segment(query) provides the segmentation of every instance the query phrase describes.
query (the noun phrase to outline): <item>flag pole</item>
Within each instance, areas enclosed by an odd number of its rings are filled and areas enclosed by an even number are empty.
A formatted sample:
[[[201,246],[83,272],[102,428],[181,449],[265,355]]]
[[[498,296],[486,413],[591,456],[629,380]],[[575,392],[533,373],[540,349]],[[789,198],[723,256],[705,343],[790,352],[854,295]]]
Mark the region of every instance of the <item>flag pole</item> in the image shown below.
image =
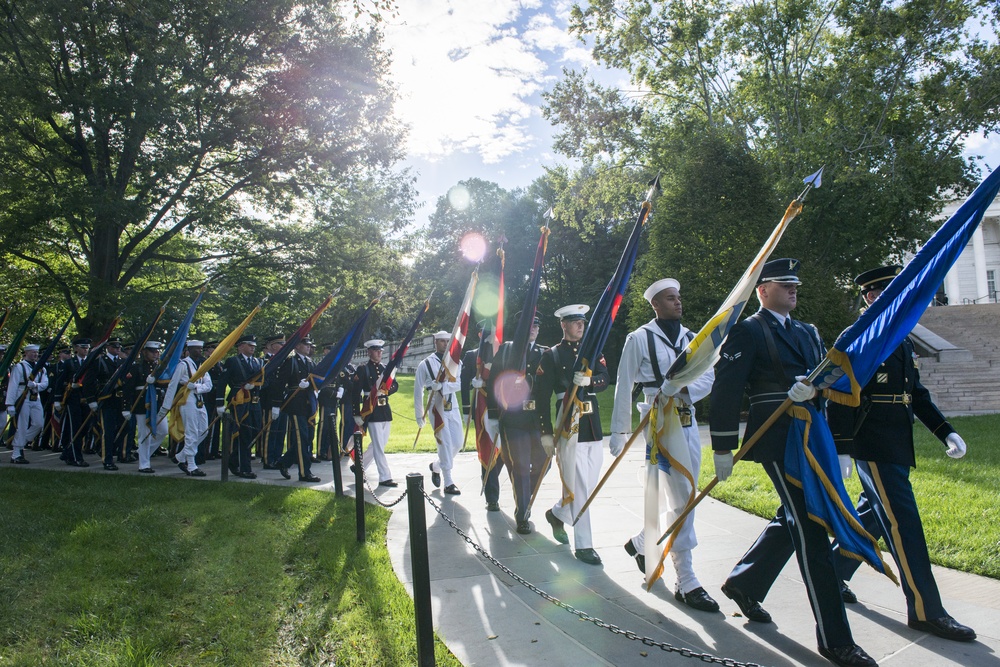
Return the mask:
[[[605,474],[592,492],[586,502],[573,520],[572,525],[576,524],[580,518],[587,510],[611,475],[624,458],[625,454],[648,424],[650,419],[651,408],[642,419],[625,444],[620,454],[615,459]]]

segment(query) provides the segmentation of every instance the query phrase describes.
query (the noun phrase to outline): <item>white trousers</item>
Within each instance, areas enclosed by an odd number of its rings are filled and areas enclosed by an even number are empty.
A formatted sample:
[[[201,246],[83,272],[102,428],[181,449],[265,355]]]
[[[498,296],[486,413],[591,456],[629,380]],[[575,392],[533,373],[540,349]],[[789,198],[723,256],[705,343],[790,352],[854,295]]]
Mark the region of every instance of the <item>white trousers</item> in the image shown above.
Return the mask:
[[[38,436],[44,425],[44,413],[40,400],[31,401],[25,400],[20,411],[17,416],[16,431],[12,444],[13,448],[12,458],[17,458],[23,455],[24,448]]]
[[[573,499],[568,505],[562,505],[561,499],[551,508],[554,515],[569,527],[590,496],[598,481],[603,460],[603,441],[577,442],[575,460],[575,477],[573,485]],[[574,548],[578,550],[593,547],[593,541],[589,508],[573,527]]]
[[[385,448],[389,437],[391,425],[390,421],[382,422],[369,422],[367,428],[371,441],[363,456],[363,465],[366,469],[374,459],[379,475],[379,482],[387,481],[392,478],[385,452]]]
[[[460,410],[454,408],[450,410],[441,412],[444,424],[441,430],[435,434],[437,443],[438,461],[432,463],[432,470],[442,473],[444,486],[448,486],[454,483],[452,473],[454,457],[461,449],[464,437],[464,432]]]
[[[151,468],[151,460],[152,454],[159,446],[167,434],[167,422],[165,418],[156,423],[156,436],[153,436],[147,423],[145,414],[140,413],[136,416],[137,428],[137,449],[139,460],[139,468],[144,469]]]
[[[197,469],[196,458],[198,446],[204,438],[208,428],[208,421],[207,412],[204,407],[197,407],[197,398],[192,392],[180,409],[184,425],[185,436],[183,449],[175,456],[180,461],[185,461],[189,472]]]

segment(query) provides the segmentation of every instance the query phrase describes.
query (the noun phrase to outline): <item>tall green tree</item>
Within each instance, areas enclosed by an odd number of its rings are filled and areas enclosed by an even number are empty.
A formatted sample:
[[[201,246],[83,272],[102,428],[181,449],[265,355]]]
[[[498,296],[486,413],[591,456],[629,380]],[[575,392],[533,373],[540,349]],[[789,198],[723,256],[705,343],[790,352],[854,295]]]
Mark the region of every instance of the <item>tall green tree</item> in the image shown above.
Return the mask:
[[[355,183],[368,183],[393,192],[387,199],[401,205],[385,218],[387,235],[411,207],[408,182],[386,171],[399,157],[401,131],[392,114],[393,91],[386,79],[388,60],[377,28],[344,17],[345,5],[327,0],[261,0],[251,3],[205,0],[134,2],[130,0],[0,0],[0,87],[5,101],[0,109],[0,256],[17,263],[24,279],[52,289],[68,306],[83,298],[86,310],[76,322],[81,333],[97,332],[114,316],[130,287],[155,284],[161,268],[184,274],[183,266],[205,273],[223,272],[232,261],[231,286],[238,290],[240,271],[280,264],[287,270],[316,237],[317,221],[356,197]],[[314,258],[321,266],[338,252]],[[332,236],[323,242],[328,249],[337,243]]]

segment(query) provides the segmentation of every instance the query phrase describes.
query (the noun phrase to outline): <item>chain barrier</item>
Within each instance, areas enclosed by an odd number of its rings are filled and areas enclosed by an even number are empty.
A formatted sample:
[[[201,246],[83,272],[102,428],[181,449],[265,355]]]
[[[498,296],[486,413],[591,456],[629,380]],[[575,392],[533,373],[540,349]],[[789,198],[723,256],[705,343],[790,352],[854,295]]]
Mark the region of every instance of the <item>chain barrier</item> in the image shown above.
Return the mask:
[[[355,462],[351,464],[351,468],[357,465],[361,465],[362,476],[365,487],[374,499],[376,503],[386,508],[391,508],[400,503],[407,495],[407,490],[404,490],[400,496],[394,500],[388,503],[384,502],[377,496],[372,488],[368,479],[363,465]]]
[[[474,541],[444,512],[426,492],[422,492],[425,499],[438,514],[443,519],[477,552],[499,570],[544,599],[585,621],[589,622],[614,634],[620,635],[630,640],[637,641],[648,647],[658,648],[665,652],[678,654],[684,657],[697,659],[703,662],[723,665],[727,667],[762,667],[757,663],[737,661],[729,658],[723,658],[707,653],[700,653],[688,648],[674,646],[666,642],[659,641],[622,628],[581,611],[551,595],[525,579],[500,562]]]

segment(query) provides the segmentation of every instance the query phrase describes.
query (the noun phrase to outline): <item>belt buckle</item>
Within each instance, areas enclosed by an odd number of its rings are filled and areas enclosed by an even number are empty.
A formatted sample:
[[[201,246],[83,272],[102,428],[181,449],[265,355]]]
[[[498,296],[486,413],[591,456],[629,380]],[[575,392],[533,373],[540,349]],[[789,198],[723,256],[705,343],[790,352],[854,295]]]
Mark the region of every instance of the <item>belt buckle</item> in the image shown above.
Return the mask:
[[[593,406],[591,401],[581,401],[581,415],[593,414]]]
[[[388,400],[386,396],[378,396],[377,399],[377,405],[380,406],[387,406],[388,404]]]
[[[444,401],[443,405],[443,409],[446,411],[451,411],[453,407],[453,402],[451,396]]]
[[[912,396],[908,393],[904,392],[901,396],[901,400],[902,404],[906,406],[910,405],[912,401]]]
[[[534,411],[536,408],[536,404],[534,400],[525,400],[522,404],[522,410],[527,411]]]
[[[252,396],[250,401],[252,404],[256,404],[260,402],[260,397],[258,396]]]
[[[682,427],[688,427],[692,426],[692,410],[688,407],[677,407],[676,409],[679,419],[680,423]]]

